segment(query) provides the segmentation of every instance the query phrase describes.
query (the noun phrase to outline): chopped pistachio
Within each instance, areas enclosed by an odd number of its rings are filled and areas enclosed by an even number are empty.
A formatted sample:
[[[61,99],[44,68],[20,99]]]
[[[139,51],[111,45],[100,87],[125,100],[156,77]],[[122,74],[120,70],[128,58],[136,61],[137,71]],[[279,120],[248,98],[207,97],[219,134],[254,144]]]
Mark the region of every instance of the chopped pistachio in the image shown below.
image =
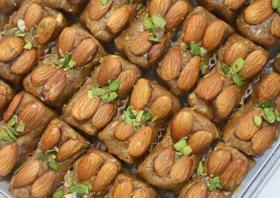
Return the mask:
[[[84,190],[84,188],[78,187],[74,187],[67,190],[68,193],[74,193],[83,194]]]
[[[153,13],[152,20],[153,24],[157,27],[162,28],[160,29],[164,29],[164,28],[166,25],[166,20],[161,16],[154,14]]]
[[[222,71],[220,71],[218,72],[222,75],[224,75],[226,74]]]
[[[127,125],[131,125],[132,124],[132,120],[129,115],[128,112],[126,112],[125,117],[125,122]]]
[[[37,158],[43,160],[47,159],[46,158],[44,153],[43,152],[40,152],[36,153]]]
[[[49,161],[48,164],[51,169],[55,171],[58,171],[59,169],[59,168],[56,162],[52,161]]]
[[[49,153],[57,151],[54,149],[51,150],[49,150],[45,152],[45,156],[46,155]]]
[[[17,168],[13,174],[14,175],[20,171],[24,165],[24,162],[22,165]]]
[[[224,73],[229,73],[230,71],[230,69],[223,63],[221,63],[221,68],[223,69]]]
[[[14,140],[16,140],[17,139],[15,135],[13,134],[9,128],[5,127],[4,127],[9,136]]]
[[[183,41],[180,46],[181,46],[182,50],[186,52],[187,50],[187,46]]]
[[[72,178],[70,177],[71,171],[70,173],[69,169],[66,175],[67,183],[67,184],[69,188],[72,184]]]
[[[5,131],[1,131],[3,132],[0,132],[0,140],[8,141],[12,139],[10,137]]]
[[[16,36],[14,37],[22,37],[26,35],[25,33],[19,33],[14,35]]]
[[[147,40],[149,40],[155,42],[160,42],[160,39],[151,37]]]
[[[218,188],[219,189],[223,188],[222,187],[219,180],[219,177],[216,177],[212,179],[210,178],[209,177],[206,181],[206,185],[209,191],[213,191]]]
[[[118,80],[115,80],[113,81],[109,84],[108,89],[112,92],[117,91],[119,87],[119,83],[120,84]]]
[[[271,101],[265,101],[261,103],[256,107],[259,108],[267,108],[272,105],[273,102]]]
[[[32,48],[32,44],[30,43],[28,43],[24,45],[24,49],[31,49]]]
[[[110,1],[108,0],[101,0],[101,3],[104,5],[108,3]]]
[[[200,54],[201,50],[193,40],[191,43],[191,53],[193,56],[198,55]]]
[[[236,73],[233,73],[232,75],[232,79],[237,86],[239,87],[243,85],[243,81],[241,79],[241,75]]]
[[[192,152],[192,150],[190,146],[186,146],[183,148],[183,152],[185,156],[187,156],[191,154]]]
[[[241,58],[239,58],[235,60],[231,65],[232,70],[234,73],[238,73],[239,72],[243,69],[245,65],[245,61]]]
[[[276,9],[278,8],[280,4],[280,0],[272,0],[272,6],[275,10]]]
[[[187,146],[187,144],[185,140],[181,140],[174,145],[175,150],[180,151],[182,151],[185,146]]]
[[[253,118],[254,124],[257,126],[261,126],[262,122],[262,121],[261,117],[257,116],[254,115]]]
[[[45,30],[46,26],[45,22],[42,22],[40,26],[43,30],[44,28]]]
[[[151,113],[149,109],[148,111],[146,111],[142,117],[142,118],[144,121],[148,121],[151,117]]]
[[[53,198],[61,198],[63,195],[63,191],[62,190],[58,190],[53,194]]]
[[[204,75],[206,72],[206,70],[208,66],[206,65],[205,64],[205,59],[203,59],[200,65],[200,69],[202,74]]]
[[[25,124],[23,123],[19,123],[16,128],[16,131],[19,132],[24,132],[25,128]]]
[[[272,108],[264,108],[263,111],[264,115],[263,113],[263,116],[269,123],[274,123],[276,119],[276,116]]]
[[[203,174],[203,170],[204,172],[202,163],[200,160],[199,165],[197,169],[197,175],[198,177]]]
[[[11,127],[15,125],[16,123],[16,117],[14,116],[8,121],[8,125]]]

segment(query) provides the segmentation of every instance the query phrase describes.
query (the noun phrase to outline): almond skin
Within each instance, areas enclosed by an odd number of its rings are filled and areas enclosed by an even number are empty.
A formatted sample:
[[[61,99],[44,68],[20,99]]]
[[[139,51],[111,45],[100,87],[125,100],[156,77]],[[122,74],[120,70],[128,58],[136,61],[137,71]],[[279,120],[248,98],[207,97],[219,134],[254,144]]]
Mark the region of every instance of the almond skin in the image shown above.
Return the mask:
[[[172,167],[170,173],[170,178],[179,183],[181,183],[185,181],[189,175],[191,171],[192,167],[192,160],[190,156],[183,156],[179,158]]]
[[[225,27],[225,23],[219,20],[216,20],[210,24],[206,30],[205,35],[203,38],[203,48],[204,48],[208,51],[212,51],[217,48],[217,47],[220,43],[224,34]]]
[[[0,84],[0,109],[2,109],[7,103],[7,92],[5,88],[5,87]]]
[[[280,92],[280,75],[276,73],[272,73],[267,76],[266,77],[261,84],[259,88],[258,93],[259,102],[267,101],[271,101],[275,99],[278,95]]]
[[[116,93],[117,93],[118,97],[120,97],[124,96],[130,92],[132,88],[135,84],[137,80],[137,73],[133,70],[127,70],[123,72],[122,71],[118,78],[119,83],[119,87]]]
[[[171,129],[171,133],[174,143],[176,143],[181,139],[189,135],[192,131],[194,120],[192,114],[187,111],[180,111],[174,118],[172,122]],[[181,121],[184,120],[184,122]]]
[[[152,104],[150,108],[151,114],[151,120],[156,119],[160,120],[164,118],[168,115],[171,110],[173,106],[173,103],[171,99],[167,96],[162,96],[158,98],[157,98]]]
[[[214,177],[221,175],[227,167],[230,162],[231,156],[231,155],[230,151],[223,149],[218,149],[220,150],[216,150],[211,153],[208,161],[207,166],[208,175],[209,175],[213,174],[213,178]]]
[[[14,176],[14,180],[13,187],[16,188],[21,188],[27,186],[31,184],[35,181],[36,178],[40,168],[39,164],[40,164],[39,160],[35,160],[23,166],[18,173]]]
[[[96,175],[101,167],[103,162],[102,158],[97,154],[95,153],[91,153],[86,155],[85,155],[81,161],[80,162],[78,168],[78,175],[79,181],[87,181],[92,177]]]
[[[238,125],[236,132],[236,136],[240,139],[244,141],[248,141],[249,140],[258,132],[261,127],[262,126],[257,126],[254,124],[253,117],[254,115],[260,117],[262,120],[262,118],[260,115],[260,114],[261,111],[257,109],[254,110],[253,110],[245,116],[243,118]]]
[[[25,127],[24,132],[22,133],[18,133],[18,136],[23,136],[31,132],[31,130],[35,129],[41,122],[42,121],[45,114],[45,108],[41,103],[37,102],[30,102],[29,104],[25,106],[19,114],[18,119],[16,126],[17,127],[19,123],[24,123]]]
[[[271,147],[276,138],[276,131],[274,126],[267,126],[259,131],[253,136],[252,141],[252,148],[254,152],[254,153],[259,154],[264,152]]]
[[[2,43],[0,45],[0,61],[3,62],[7,62],[11,61],[15,59],[23,53],[23,50],[24,42],[21,38],[15,37],[11,37],[7,39]]]
[[[83,66],[91,60],[97,54],[99,47],[94,40],[90,39],[85,39],[87,40],[82,41],[75,50],[72,56],[71,55],[71,60],[75,61],[76,63],[76,67],[81,67]]]
[[[136,84],[132,92],[130,101],[130,105],[132,105],[134,110],[139,111],[143,109],[148,102],[151,96],[152,92],[152,88],[148,80],[144,79],[140,79]]]
[[[67,76],[66,78],[66,73],[64,70],[60,69],[52,76],[48,79],[43,89],[43,96],[46,101],[55,101],[63,92],[66,86]]]
[[[210,133],[206,131],[200,131],[196,132],[190,137],[188,141],[188,145],[191,147],[192,151],[193,154],[197,154],[206,149],[209,148],[210,145],[213,139],[213,135]]]
[[[204,182],[198,182],[193,185],[187,190],[185,195],[184,198],[206,198],[207,192],[207,188]]]
[[[136,158],[142,156],[147,150],[149,146],[152,135],[152,129],[149,127],[144,127],[146,128],[141,128],[134,136],[132,140],[129,145],[128,151],[128,155],[129,155]]]
[[[32,3],[27,9],[24,16],[25,25],[26,31],[30,31],[30,29],[39,23],[42,16],[43,9],[39,4],[35,3]]]
[[[271,32],[274,36],[279,37],[280,37],[280,15],[278,14],[276,14],[271,24]]]
[[[16,162],[17,158],[17,152],[18,154],[16,147],[13,145],[8,145],[4,147],[0,150],[0,176],[5,176],[9,174],[13,168]]]
[[[57,146],[60,141],[61,137],[61,131],[59,126],[58,125],[54,125],[49,127],[45,130],[45,131],[41,140],[41,144],[43,148],[44,152],[51,149],[56,146]]]
[[[186,16],[188,12],[189,8],[189,4],[187,2],[183,1],[178,1],[172,5],[168,11],[165,17],[166,22],[166,26],[165,29],[167,33],[175,28],[179,27],[182,22]]]
[[[237,87],[234,85],[232,85],[223,90],[223,92],[218,96],[215,104],[217,109],[216,110],[215,114],[220,118],[226,118],[233,110],[235,106],[237,97],[237,92],[238,94]]]
[[[92,126],[100,130],[106,126],[110,121],[113,118],[115,109],[113,104],[109,103],[108,104],[104,104],[101,106],[99,108],[95,114],[92,119]]]
[[[136,198],[150,198],[150,193],[146,191],[141,189],[137,189],[137,190],[133,192],[133,196],[131,197]]]
[[[51,38],[53,33],[54,33],[57,22],[55,18],[47,16],[48,17],[43,18],[40,22],[37,29],[38,40],[40,44],[44,44],[45,43]],[[43,25],[44,24],[46,25]]]
[[[248,50],[248,45],[245,43],[241,41],[238,41],[229,46],[229,47],[226,51],[225,50],[224,57],[223,61],[225,65],[230,66],[236,59],[241,58],[245,60],[246,56],[247,58]]]
[[[120,32],[127,24],[129,21],[132,14],[132,9],[130,5],[125,4],[118,8],[112,11],[110,16],[109,17],[107,21],[107,25],[106,25],[109,32],[113,33],[111,34],[116,34]]]
[[[155,14],[159,15],[163,17],[164,17],[171,3],[171,0],[151,0],[149,11],[149,16],[151,17]]]
[[[94,182],[93,187],[94,190],[100,192],[107,190],[108,188],[115,179],[118,173],[118,167],[115,163],[111,162],[107,162],[102,166],[97,175]]]
[[[177,87],[181,90],[186,92],[188,91],[194,86],[198,79],[199,75],[199,69],[201,61],[200,57],[199,56],[195,56],[189,61],[181,73],[178,79],[177,83]]]
[[[229,165],[223,173],[220,178],[220,182],[223,187],[224,190],[232,190],[236,188],[241,182],[243,180],[247,173],[248,167],[248,162],[243,159],[236,159]]]
[[[37,60],[37,50],[33,48],[33,49],[27,51],[20,56],[17,60],[11,67],[12,72],[17,75],[23,75],[28,73],[34,66]]]
[[[83,146],[83,143],[78,139],[70,139],[64,143],[63,144],[59,149],[59,150],[56,157],[57,162],[62,162],[77,154],[78,152],[82,150]]]
[[[213,100],[218,94],[221,90],[223,86],[223,75],[222,75],[218,73],[215,73],[202,79],[199,83],[195,91],[199,98],[209,101],[209,100]]]
[[[280,111],[280,98],[279,98],[276,105],[276,109],[279,113]]]
[[[8,0],[3,0],[1,1],[0,2],[0,9],[2,9],[5,5],[6,7],[6,5],[8,2]]]
[[[115,132],[115,138],[119,140],[120,141],[126,141],[134,132],[133,125],[131,124],[132,125],[127,125],[123,120],[119,125]]]
[[[149,40],[150,36],[151,37],[150,33],[146,32],[141,33],[137,38],[136,38],[131,47],[131,52],[137,56],[140,56],[146,53],[150,50],[152,46],[152,42],[150,41]]]
[[[267,63],[268,58],[264,53],[262,50],[256,50],[249,54],[245,60],[245,65],[243,69],[238,73],[242,75],[242,79],[248,79],[252,77],[257,74],[257,73],[261,71],[261,70],[265,65],[266,61]]]
[[[221,192],[219,190],[215,189],[216,190],[212,191],[208,197],[209,198],[220,198],[221,194],[220,196]]]
[[[205,33],[208,26],[208,24],[207,20],[205,16],[201,14],[194,14],[196,15],[192,15],[188,20],[188,22],[185,29],[184,42],[186,43],[190,43],[193,41],[196,43],[198,43],[203,37]]]
[[[64,28],[59,37],[58,42],[58,46],[59,52],[61,56],[66,57],[68,51],[69,53],[71,49],[76,37],[76,32],[75,28],[71,27],[67,27],[65,28]]]
[[[113,1],[111,0],[107,1],[109,2],[103,5],[104,4],[100,3],[102,2],[97,0],[93,2],[91,6],[89,14],[89,18],[94,21],[96,21],[100,19],[108,12],[111,7],[113,3]]]
[[[113,81],[113,80],[117,79],[122,71],[122,65],[121,63],[118,59],[111,57],[104,62],[100,70],[99,69],[98,78],[98,82],[101,87],[103,87],[107,85],[109,80]]]
[[[161,78],[166,81],[172,80],[174,78],[180,75],[182,61],[181,52],[179,48],[178,47],[174,47],[170,49],[165,56],[162,61],[161,70]]]
[[[174,163],[175,155],[173,146],[168,146],[170,147],[165,148],[154,158],[153,167],[156,174],[161,177],[164,177],[168,175]]]
[[[151,64],[156,64],[156,63],[161,56],[165,49],[166,49],[167,43],[167,36],[166,36],[158,43],[153,45],[149,52],[148,56],[148,60],[150,63]]]
[[[52,187],[53,186],[57,176],[55,172],[49,172],[47,173],[42,175],[35,181],[31,187],[31,192],[32,198],[40,198],[45,197],[49,194]]]
[[[117,181],[116,181],[113,188],[112,198],[130,198],[132,193],[133,193],[133,189],[132,182],[129,180],[122,179]]]
[[[3,118],[6,123],[13,115],[20,103],[25,93],[23,90],[22,92],[18,93],[14,98],[10,104]]]
[[[263,0],[262,1],[258,1],[252,4],[244,10],[244,18],[246,23],[253,25],[259,24],[266,20],[268,18],[274,13],[274,9],[272,8],[271,1]]]
[[[97,109],[100,102],[100,98],[98,97],[94,97],[90,99],[88,96],[88,93],[86,92],[81,96],[73,106],[71,110],[71,114],[76,120],[80,120],[80,121],[88,119],[95,113]]]
[[[51,66],[44,66],[39,68],[34,71],[31,77],[31,81],[33,86],[38,87],[45,84],[49,78],[55,74],[57,70],[55,67]]]
[[[233,10],[237,10],[244,4],[245,0],[225,0],[224,4],[227,8],[228,6],[228,9]]]

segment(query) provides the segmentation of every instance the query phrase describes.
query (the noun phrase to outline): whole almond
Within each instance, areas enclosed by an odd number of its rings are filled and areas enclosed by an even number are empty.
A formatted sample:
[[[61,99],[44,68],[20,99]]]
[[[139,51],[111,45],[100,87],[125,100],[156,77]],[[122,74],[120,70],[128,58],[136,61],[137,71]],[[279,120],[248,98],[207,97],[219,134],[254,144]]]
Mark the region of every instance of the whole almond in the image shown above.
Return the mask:
[[[251,139],[259,130],[261,126],[256,126],[253,120],[253,116],[257,116],[261,118],[262,120],[262,118],[260,115],[261,110],[256,109],[254,110],[253,110],[242,118],[242,119],[238,125],[236,132],[236,136],[240,139],[244,141],[247,141]]]
[[[43,44],[47,42],[52,36],[55,30],[56,25],[57,23],[56,19],[53,17],[48,16],[44,18],[40,21],[40,22],[37,29],[38,40],[40,44]]]
[[[237,10],[244,4],[245,0],[225,0],[224,4],[227,8],[228,6],[228,9],[233,10]]]
[[[193,41],[196,43],[198,43],[203,37],[205,33],[208,26],[208,24],[207,20],[205,16],[201,14],[193,14],[188,20],[187,24],[185,28],[184,41],[186,43],[190,43]]]
[[[266,61],[267,63],[268,57],[264,54],[263,50],[256,50],[249,54],[245,60],[245,64],[244,68],[238,73],[242,75],[242,79],[248,79],[252,77],[257,74],[257,73],[261,71],[261,70],[265,65]]]
[[[8,101],[7,96],[7,92],[5,88],[5,87],[0,84],[0,109],[1,109],[6,105]]]
[[[67,76],[66,78],[66,73],[64,70],[60,69],[53,75],[48,79],[44,87],[43,88],[43,98],[47,101],[54,101],[58,98],[60,97],[60,96],[63,92],[66,86]]]
[[[78,177],[81,182],[90,180],[90,178],[96,175],[101,167],[103,162],[102,158],[98,154],[94,153],[90,153],[86,155],[85,155],[80,162],[78,168]]]
[[[154,14],[159,15],[163,17],[164,17],[171,3],[171,0],[151,0],[150,5],[149,11],[149,15],[151,18]]]
[[[115,179],[118,173],[118,167],[115,163],[111,162],[106,162],[101,168],[98,173],[96,177],[93,185],[93,189],[96,191],[100,192],[107,190],[108,188]]]
[[[211,153],[207,164],[207,169],[208,175],[212,175],[213,173],[213,177],[215,177],[221,175],[227,167],[230,162],[231,158],[231,152],[227,150],[223,149],[218,149],[220,150],[216,150]]]
[[[0,151],[0,176],[5,176],[9,174],[14,167],[15,164],[17,159],[17,155],[18,153],[16,148],[13,144],[3,147]]]
[[[149,52],[148,59],[148,60],[151,65],[156,64],[156,63],[161,56],[165,49],[166,49],[167,44],[168,40],[167,42],[167,36],[166,36],[158,43],[153,45]]]
[[[278,14],[276,14],[271,24],[271,32],[274,36],[279,37],[280,37],[280,15]]]
[[[109,103],[108,103],[100,106],[97,111],[93,117],[91,122],[92,126],[100,130],[103,128],[110,122],[114,115],[115,108],[113,104]]]
[[[178,79],[177,83],[177,87],[181,90],[186,92],[188,91],[194,86],[198,79],[199,75],[199,69],[201,61],[200,57],[199,56],[195,56],[189,61],[182,71]]]
[[[215,189],[216,190],[212,191],[208,197],[209,198],[220,198],[221,196],[221,192],[219,190]]]
[[[133,192],[133,188],[132,183],[130,180],[121,179],[117,181],[116,181],[113,188],[112,198],[130,198]]]
[[[15,188],[21,188],[29,185],[33,183],[37,177],[37,175],[39,172],[40,168],[40,164],[39,160],[34,160],[24,165],[20,170],[14,177],[14,181],[13,186]]]
[[[150,41],[149,40],[150,36],[151,37],[150,33],[146,32],[144,32],[140,34],[135,40],[132,44],[131,48],[131,52],[137,56],[140,56],[146,53],[150,50],[152,46],[152,42]]]
[[[94,40],[90,39],[86,39],[81,42],[75,50],[72,56],[71,55],[71,60],[75,61],[77,67],[81,67],[85,65],[87,63],[92,59],[94,58],[98,51],[99,47]]]
[[[156,174],[161,177],[164,177],[168,175],[174,163],[175,159],[175,154],[173,145],[168,147],[164,148],[160,153],[155,156],[153,163],[153,168]]]
[[[42,137],[41,142],[40,142],[43,148],[42,149],[44,152],[53,148],[53,147],[57,146],[60,141],[62,133],[61,135],[61,132],[60,127],[57,125],[51,125],[53,126],[49,126],[45,131]]]
[[[223,187],[224,190],[232,190],[236,188],[241,182],[246,175],[247,174],[248,166],[248,162],[243,159],[236,159],[229,165],[223,173],[220,178],[220,183]]]
[[[148,102],[151,96],[152,92],[152,88],[148,80],[144,79],[139,79],[141,80],[138,80],[132,92],[130,101],[130,105],[132,105],[134,110],[139,111],[143,109]]]
[[[120,33],[120,32],[128,23],[132,14],[132,9],[130,5],[125,4],[118,8],[117,8],[111,12],[111,14],[108,19],[107,21],[107,25],[106,26],[109,32],[110,32],[113,34],[115,34]]]
[[[203,38],[203,48],[204,48],[208,51],[212,51],[217,48],[217,47],[220,43],[223,37],[225,29],[225,23],[219,20],[216,20],[210,24],[206,30],[205,34]]]
[[[102,87],[106,86],[107,85],[109,80],[113,81],[113,80],[117,79],[122,71],[122,65],[120,61],[117,58],[111,57],[104,62],[100,70],[99,69],[98,78],[98,84]]]
[[[151,116],[151,120],[156,119],[160,120],[166,117],[170,112],[172,110],[173,104],[172,100],[167,96],[162,96],[158,98],[152,103],[152,104],[150,108]]]
[[[263,0],[255,2],[254,3],[247,7],[244,11],[244,18],[246,23],[253,25],[259,24],[266,20],[268,18],[274,13],[274,9],[272,8],[271,1],[266,0]]]
[[[83,146],[83,143],[78,139],[69,139],[68,141],[64,142],[62,146],[60,147],[58,153],[57,151],[56,160],[58,162],[62,162],[72,157],[82,150]]]
[[[184,198],[206,198],[207,192],[207,188],[205,183],[203,182],[198,182],[194,184],[187,190],[185,195]]]
[[[191,147],[192,151],[193,154],[197,154],[206,149],[209,148],[210,145],[213,139],[213,135],[210,133],[206,131],[199,131],[192,134],[188,141],[188,145]]]
[[[116,93],[117,93],[118,97],[120,97],[124,96],[130,92],[132,88],[135,84],[137,80],[137,73],[133,70],[127,70],[123,72],[122,71],[118,78],[119,83],[119,87]]]
[[[42,175],[35,181],[31,187],[31,192],[32,198],[40,198],[45,197],[50,193],[51,189],[55,182],[56,178],[57,177],[55,172],[49,172]]]
[[[49,78],[55,74],[57,70],[55,67],[51,66],[44,66],[39,68],[34,71],[31,77],[31,81],[33,86],[38,87],[45,84]]]
[[[21,38],[15,37],[10,37],[0,44],[0,61],[3,62],[7,62],[11,61],[15,59],[23,53],[23,50],[24,42]]]
[[[179,48],[178,47],[174,47],[170,49],[165,56],[162,61],[161,68],[161,78],[166,81],[172,80],[174,78],[180,75],[181,68],[182,62],[181,52]]]
[[[147,151],[150,144],[151,139],[152,135],[152,129],[149,127],[144,127],[146,128],[141,128],[134,136],[132,140],[129,145],[128,151],[128,155],[129,155],[136,158],[141,156]]]
[[[113,1],[111,0],[107,1],[109,2],[103,5],[100,0],[95,0],[92,4],[90,8],[89,14],[89,18],[94,21],[96,21],[100,19],[108,12],[111,7],[113,3]]]
[[[259,87],[258,92],[259,103],[260,102],[267,101],[271,101],[275,99],[278,95],[280,92],[280,75],[276,73],[272,73],[265,77],[265,78]]]
[[[179,158],[172,167],[170,173],[170,178],[179,183],[181,183],[185,181],[188,177],[190,174],[192,167],[192,160],[190,156],[183,156]]]
[[[227,48],[224,54],[224,56],[223,63],[224,61],[225,65],[230,66],[236,59],[240,58],[245,59],[247,57],[248,51],[249,49],[247,44],[241,41],[236,41],[238,42],[235,42]]]
[[[188,136],[192,131],[194,121],[193,117],[191,113],[187,111],[180,111],[174,118],[172,121],[171,129],[171,133],[174,143],[176,143],[181,139]],[[181,121],[184,120],[184,122]]]
[[[183,1],[178,1],[172,5],[165,16],[166,23],[166,27],[165,28],[166,32],[168,32],[174,29],[175,28],[179,27],[182,22],[186,16],[188,12],[189,8],[189,4],[187,2]]]
[[[65,28],[64,28],[59,37],[58,42],[58,46],[59,52],[61,56],[66,57],[67,53],[68,51],[69,53],[71,49],[75,40],[76,36],[76,32],[75,28],[71,27],[67,27]]]
[[[11,117],[12,117],[20,103],[25,93],[26,92],[22,91],[16,95],[10,104],[6,112],[5,113],[3,118],[6,123]]]
[[[222,91],[220,95],[218,96],[216,101],[215,103],[216,107],[216,111],[215,114],[220,118],[226,118],[233,110],[236,104],[236,102],[238,91],[236,85],[231,85]]]
[[[259,154],[264,152],[271,147],[276,138],[276,131],[274,126],[267,126],[262,129],[255,134],[252,139],[252,150],[255,152],[253,153]]]
[[[19,123],[24,123],[25,127],[24,132],[22,133],[18,133],[18,136],[23,136],[27,134],[37,127],[40,124],[44,117],[45,113],[45,108],[41,103],[37,102],[31,102],[25,106],[19,114],[18,119],[16,126],[16,128]]]
[[[145,190],[141,189],[137,189],[137,190],[133,192],[133,196],[131,197],[136,198],[150,198],[150,193]]]
[[[36,3],[32,3],[26,10],[24,17],[25,25],[25,27],[26,31],[30,31],[30,29],[39,23],[42,16],[43,10],[42,6]]]
[[[37,60],[37,50],[33,48],[34,49],[28,50],[20,56],[17,60],[11,67],[12,72],[17,75],[24,75],[28,73],[34,66]]]
[[[223,75],[222,75],[218,73],[215,73],[202,79],[199,83],[195,91],[199,98],[209,101],[209,100],[213,100],[219,93],[221,90],[223,86]]]
[[[80,121],[88,119],[95,113],[98,107],[100,102],[100,98],[98,97],[94,97],[90,99],[88,96],[88,93],[86,92],[79,98],[73,106],[71,110],[71,114],[76,120],[80,120]]]
[[[134,133],[133,124],[128,125],[124,122],[126,121],[122,121],[119,125],[114,134],[115,138],[120,141],[125,141]]]

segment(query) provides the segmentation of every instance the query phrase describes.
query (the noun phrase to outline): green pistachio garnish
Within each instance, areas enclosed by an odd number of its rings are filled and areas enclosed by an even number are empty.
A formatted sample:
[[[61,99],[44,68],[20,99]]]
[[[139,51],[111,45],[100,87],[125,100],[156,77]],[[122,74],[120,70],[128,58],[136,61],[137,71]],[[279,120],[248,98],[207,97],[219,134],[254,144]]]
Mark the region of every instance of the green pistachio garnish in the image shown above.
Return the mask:
[[[181,46],[182,50],[186,52],[187,50],[187,46],[183,41],[180,46]]]
[[[14,116],[8,121],[8,125],[11,127],[15,125],[16,123],[16,117]]]
[[[221,68],[223,69],[224,73],[227,73],[225,74],[230,73],[230,69],[223,63],[221,63]]]
[[[101,88],[90,86],[91,91],[90,89],[88,92],[88,98],[92,99],[90,98],[101,96],[102,101],[103,100],[107,100],[109,102],[116,99],[118,96],[116,92],[114,91],[118,90],[119,86],[119,81],[117,80],[113,80],[115,81],[108,81],[109,85],[108,87]]]
[[[202,74],[205,75],[206,71],[207,71],[208,65],[205,65],[205,61],[204,58],[200,65],[200,69]]]
[[[53,194],[53,198],[61,198],[63,195],[63,191],[62,190],[58,190]]]
[[[43,30],[44,28],[45,30],[46,26],[45,22],[42,22],[40,26]]]
[[[14,175],[20,171],[24,165],[24,162],[22,165],[17,168],[13,174]]]
[[[104,5],[108,3],[110,1],[108,0],[101,0],[101,3]]]
[[[200,54],[201,50],[193,40],[191,43],[191,53],[193,56],[198,55]]]
[[[197,169],[197,174],[198,178],[200,176],[206,176],[207,174],[208,173],[203,173],[204,169],[203,168],[202,162],[200,160],[199,165]]]
[[[134,110],[133,110],[131,106],[129,106],[126,111],[125,110],[121,116],[121,119],[124,120],[127,125],[129,125],[133,124],[133,127],[135,131],[137,131],[136,127],[141,126],[141,120],[146,121],[147,121],[151,118],[151,114],[150,110],[143,110],[138,112]]]
[[[32,44],[30,43],[28,43],[24,45],[24,49],[32,49]]]
[[[52,161],[49,161],[48,164],[51,169],[55,171],[58,171],[59,169],[59,168],[56,162]]]
[[[271,106],[273,102],[271,101],[265,101],[261,103],[256,107],[258,108],[262,108],[260,109],[264,108],[267,108]]]
[[[244,67],[245,65],[245,61],[241,58],[236,59],[231,65],[231,68],[233,73],[237,73],[241,71]]]
[[[11,138],[16,141],[17,138],[16,137],[9,128],[5,127],[4,127],[6,131]]]
[[[1,132],[0,133],[0,140],[7,141],[11,140],[10,136],[4,131],[3,131]]]
[[[253,118],[254,124],[257,126],[261,126],[262,122],[262,121],[261,117],[257,116],[254,115]]]
[[[25,33],[19,33],[14,35],[16,36],[14,37],[22,37],[26,35]]]
[[[242,75],[235,73],[232,74],[232,79],[237,86],[239,87],[243,85],[243,80],[242,82],[241,77]]]
[[[25,127],[24,123],[19,123],[16,128],[16,131],[19,132],[24,132]]]
[[[46,158],[45,154],[43,152],[40,152],[36,153],[37,158],[43,160],[43,162]]]
[[[216,177],[212,179],[210,178],[208,178],[206,182],[206,185],[209,191],[214,191],[216,189],[220,189],[218,190],[222,189],[222,187],[219,180],[219,177]]]
[[[164,31],[165,31],[164,28],[166,24],[166,20],[162,17],[158,15],[154,14],[150,19],[148,14],[148,12],[143,19],[142,18],[145,28],[145,30],[151,34],[151,37],[148,39],[155,42],[160,42],[160,39],[157,38],[157,30],[162,29]]]

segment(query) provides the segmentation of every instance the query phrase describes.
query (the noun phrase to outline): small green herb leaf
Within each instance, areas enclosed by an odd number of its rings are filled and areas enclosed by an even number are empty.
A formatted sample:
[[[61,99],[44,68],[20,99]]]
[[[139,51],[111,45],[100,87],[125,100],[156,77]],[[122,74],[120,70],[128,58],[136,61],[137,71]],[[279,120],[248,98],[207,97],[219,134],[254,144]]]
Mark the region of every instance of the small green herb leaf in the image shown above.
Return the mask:
[[[198,46],[197,48],[197,44],[193,41],[191,43],[191,53],[193,56],[198,55],[200,54],[201,50]]]
[[[40,26],[43,30],[44,28],[45,30],[46,26],[45,22],[42,22]]]
[[[271,101],[265,101],[261,103],[256,107],[259,108],[267,108],[271,106],[273,102]]]
[[[36,153],[36,155],[38,159],[45,160],[46,158],[44,153],[40,152]]]
[[[142,118],[144,121],[148,121],[151,117],[151,113],[149,109],[148,111],[146,111],[142,117]]]
[[[221,67],[223,70],[225,74],[226,72],[226,74],[230,72],[230,69],[223,63],[221,63]]]

